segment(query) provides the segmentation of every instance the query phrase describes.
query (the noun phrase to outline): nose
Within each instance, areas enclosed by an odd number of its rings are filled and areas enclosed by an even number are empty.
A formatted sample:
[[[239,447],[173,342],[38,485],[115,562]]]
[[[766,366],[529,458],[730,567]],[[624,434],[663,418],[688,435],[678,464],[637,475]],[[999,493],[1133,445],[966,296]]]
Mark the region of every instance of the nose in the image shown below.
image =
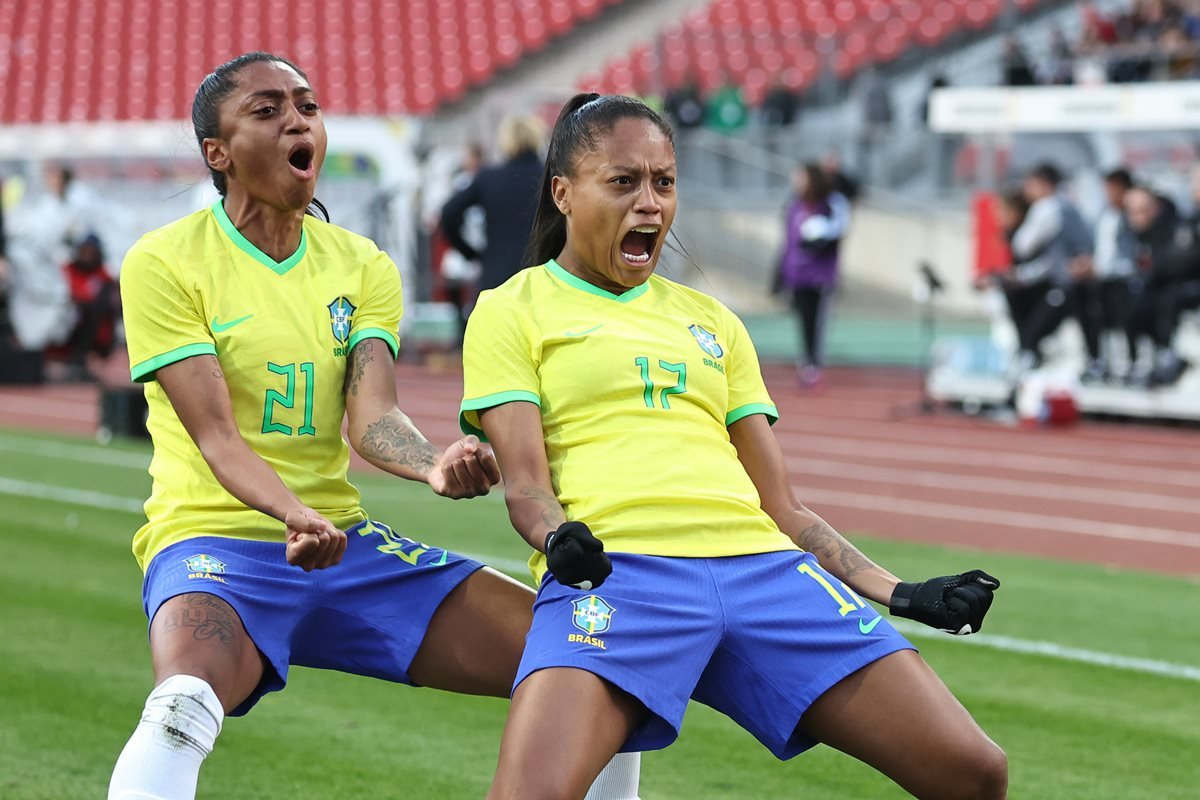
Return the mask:
[[[662,207],[658,196],[654,189],[652,180],[646,180],[641,183],[635,201],[634,210],[640,213],[653,214],[657,214],[661,213]]]
[[[306,132],[310,129],[309,120],[295,105],[290,104],[286,106],[288,115],[286,119],[288,133],[302,133]]]

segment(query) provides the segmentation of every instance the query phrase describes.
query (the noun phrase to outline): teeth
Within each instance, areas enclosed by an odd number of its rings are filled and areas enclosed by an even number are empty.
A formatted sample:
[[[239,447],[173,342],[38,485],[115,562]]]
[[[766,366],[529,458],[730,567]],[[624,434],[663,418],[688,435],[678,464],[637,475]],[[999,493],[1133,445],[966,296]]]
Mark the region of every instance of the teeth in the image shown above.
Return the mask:
[[[623,257],[628,261],[632,263],[639,264],[647,263],[650,259],[650,253],[646,253],[641,255],[636,255],[623,251],[622,252]]]
[[[659,232],[660,228],[657,226],[640,226],[633,229],[634,232],[654,234]]]

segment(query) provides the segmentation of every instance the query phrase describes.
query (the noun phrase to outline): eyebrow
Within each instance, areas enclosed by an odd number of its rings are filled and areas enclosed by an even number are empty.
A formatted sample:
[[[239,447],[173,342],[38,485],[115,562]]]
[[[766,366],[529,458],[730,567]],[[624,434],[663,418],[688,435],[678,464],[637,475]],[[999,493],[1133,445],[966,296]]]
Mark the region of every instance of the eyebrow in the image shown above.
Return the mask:
[[[251,93],[247,98],[245,102],[250,103],[259,99],[286,99],[287,93],[281,90],[275,89],[265,89]],[[311,87],[305,85],[301,85],[292,90],[292,96],[297,96],[314,93]]]
[[[606,167],[612,171],[640,174],[641,168],[628,165],[613,164]],[[673,163],[652,168],[651,172],[655,174],[665,173],[677,169]]]

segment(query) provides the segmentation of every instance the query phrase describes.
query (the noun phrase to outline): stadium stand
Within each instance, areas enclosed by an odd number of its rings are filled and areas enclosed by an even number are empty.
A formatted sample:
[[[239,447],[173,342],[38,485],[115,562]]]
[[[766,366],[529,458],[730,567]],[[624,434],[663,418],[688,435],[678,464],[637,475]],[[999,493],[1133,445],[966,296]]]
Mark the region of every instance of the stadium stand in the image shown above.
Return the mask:
[[[793,91],[804,91],[815,83],[821,71],[822,38],[837,43],[832,62],[838,79],[847,79],[869,66],[888,65],[912,47],[935,47],[957,32],[980,30],[994,23],[1005,9],[1002,0],[750,0],[717,0],[663,30],[657,39],[640,42],[627,53],[614,56],[600,70],[584,75],[579,84],[606,93],[644,94],[677,88],[692,80],[706,93],[730,79],[741,87],[749,103],[757,105],[777,79]],[[1017,0],[1017,11],[1028,10],[1043,0]]]
[[[211,67],[240,52],[262,48],[291,58],[322,77],[323,96],[338,100],[334,113],[359,115],[428,114],[558,39],[623,0],[352,0],[330,3],[317,0],[181,0],[172,4],[146,0],[47,0],[9,4],[0,16],[0,78],[7,90],[0,93],[0,124],[187,118],[195,85]]]

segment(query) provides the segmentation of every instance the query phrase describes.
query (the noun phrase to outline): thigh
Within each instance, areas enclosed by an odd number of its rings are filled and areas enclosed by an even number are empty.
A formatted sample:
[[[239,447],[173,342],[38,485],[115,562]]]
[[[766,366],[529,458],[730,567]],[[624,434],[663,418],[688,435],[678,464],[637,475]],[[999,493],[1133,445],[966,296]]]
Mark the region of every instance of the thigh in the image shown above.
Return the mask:
[[[532,674],[518,686],[514,694],[501,743],[498,767],[488,798],[492,800],[561,800],[584,797],[594,779],[619,750],[645,716],[645,710],[640,702],[611,683],[585,670],[573,668],[549,668]]]
[[[231,605],[217,595],[204,592],[193,592],[174,596],[161,605],[151,624],[150,640],[156,684],[175,674],[192,675],[206,681],[213,689],[227,713],[241,705],[257,687],[264,673],[263,658]]]
[[[693,697],[731,717],[780,759],[789,759],[817,744],[796,727],[808,708],[826,691],[859,668],[912,645],[870,606],[819,565],[811,553],[794,550],[709,560],[718,584],[726,619],[725,634],[698,683]]]
[[[191,674],[210,683],[230,715],[245,714],[263,694],[283,688],[286,682],[291,633],[307,604],[311,579],[302,571],[285,563],[284,544],[203,536],[176,543],[156,554],[148,566],[143,587],[143,604],[150,621],[150,639],[156,678],[160,681],[173,674]]]
[[[836,684],[813,703],[800,721],[799,730],[878,769],[918,797],[1003,796],[1007,768],[1003,751],[992,741],[916,652],[904,650],[869,664]],[[973,793],[967,788],[979,786]]]
[[[469,694],[509,697],[532,619],[533,589],[489,568],[484,568],[473,573],[446,596],[431,619],[425,635],[408,671],[413,682],[422,686]]]

